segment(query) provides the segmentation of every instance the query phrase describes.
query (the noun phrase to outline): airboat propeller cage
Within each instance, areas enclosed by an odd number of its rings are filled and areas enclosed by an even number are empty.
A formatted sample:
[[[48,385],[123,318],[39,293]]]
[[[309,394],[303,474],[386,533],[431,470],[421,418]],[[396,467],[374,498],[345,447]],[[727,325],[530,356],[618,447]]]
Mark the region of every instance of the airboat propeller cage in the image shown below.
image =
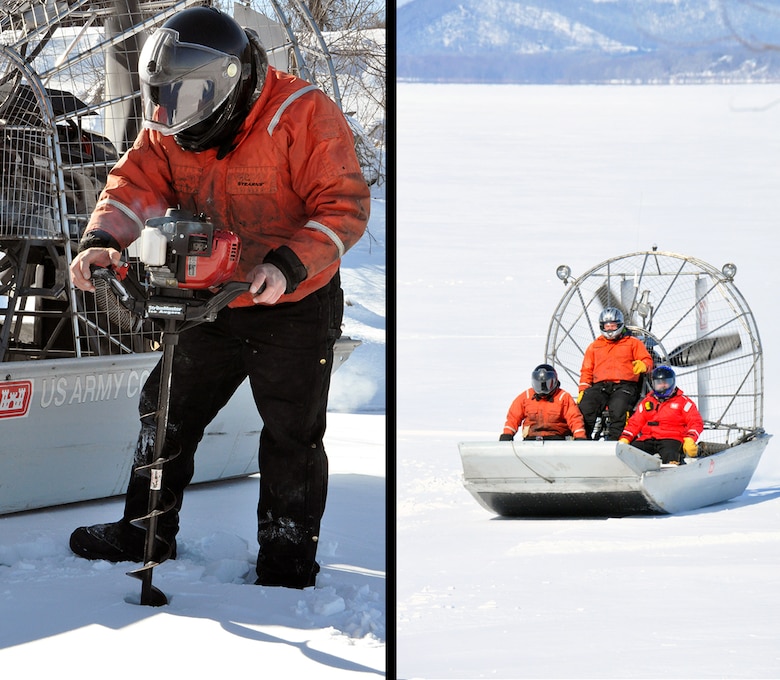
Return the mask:
[[[677,385],[696,402],[705,422],[705,430],[700,441],[717,446],[728,446],[745,436],[763,430],[763,354],[757,326],[748,304],[734,283],[736,268],[731,262],[719,269],[696,258],[654,249],[611,258],[594,267],[578,278],[573,276],[570,267],[561,264],[555,272],[566,287],[566,291],[553,314],[548,332],[545,360],[556,368],[563,388],[576,392],[585,348],[600,334],[598,320],[603,308],[614,307],[622,312],[629,332],[644,342],[656,365],[667,364],[675,370]]]
[[[232,279],[238,267],[241,249],[240,238],[233,232],[215,228],[211,221],[171,207],[164,216],[147,220],[140,236],[140,259],[146,265],[151,284],[161,288],[205,289],[217,286]]]

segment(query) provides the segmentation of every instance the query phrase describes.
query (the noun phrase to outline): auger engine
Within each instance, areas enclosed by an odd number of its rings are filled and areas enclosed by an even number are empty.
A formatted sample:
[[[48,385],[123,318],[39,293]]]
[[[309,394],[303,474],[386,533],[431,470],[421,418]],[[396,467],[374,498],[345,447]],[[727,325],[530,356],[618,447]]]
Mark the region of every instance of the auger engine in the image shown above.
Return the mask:
[[[184,211],[169,208],[164,217],[148,219],[140,237],[140,259],[144,263],[149,281],[152,286],[162,288],[177,288],[195,290],[209,289],[230,280],[235,273],[240,259],[241,245],[239,237],[233,232],[221,229],[215,229],[213,224],[203,215],[193,217]]]
[[[178,455],[179,449],[175,442],[166,441],[170,400],[170,388],[174,352],[181,332],[198,324],[214,320],[220,310],[236,297],[249,289],[249,283],[231,281],[237,269],[241,252],[240,238],[233,232],[216,228],[204,215],[194,216],[177,209],[168,209],[165,216],[147,220],[140,239],[140,259],[144,265],[145,277],[143,285],[131,279],[127,286],[120,280],[127,277],[128,266],[112,271],[103,269],[93,272],[96,287],[111,288],[121,306],[120,313],[114,313],[112,318],[129,328],[134,326],[134,319],[150,319],[162,324],[162,346],[161,371],[157,410],[155,414],[155,437],[153,450],[147,464],[135,467],[136,473],[149,478],[149,501],[147,515],[133,519],[132,523],[145,529],[144,565],[127,574],[142,581],[141,605],[164,606],[168,601],[164,593],[152,585],[152,569],[170,557],[171,549],[157,533],[158,518],[173,508],[176,499],[166,497],[163,486],[164,465]]]

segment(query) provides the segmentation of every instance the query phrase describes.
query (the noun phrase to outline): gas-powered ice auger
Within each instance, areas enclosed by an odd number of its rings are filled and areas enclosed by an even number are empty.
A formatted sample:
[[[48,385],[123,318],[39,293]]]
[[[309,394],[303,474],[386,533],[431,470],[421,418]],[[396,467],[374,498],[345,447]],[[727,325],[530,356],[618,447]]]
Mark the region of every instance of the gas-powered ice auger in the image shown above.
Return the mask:
[[[239,237],[232,232],[215,228],[203,215],[195,216],[177,209],[169,209],[164,217],[147,220],[141,236],[141,260],[145,266],[147,295],[142,299],[135,298],[122,283],[128,268],[117,272],[105,269],[94,272],[93,279],[107,281],[123,307],[137,317],[152,319],[161,325],[163,350],[152,460],[136,468],[136,472],[149,472],[150,489],[147,515],[134,519],[133,523],[146,529],[143,566],[127,574],[142,581],[141,605],[164,606],[168,601],[164,593],[152,585],[152,570],[170,556],[170,546],[157,535],[158,518],[173,508],[176,500],[163,498],[162,489],[163,466],[179,454],[173,446],[166,447],[173,355],[181,332],[198,324],[214,320],[219,310],[248,289],[250,284],[230,281],[236,270],[240,257],[241,245]],[[155,550],[155,543],[163,545],[161,550]]]

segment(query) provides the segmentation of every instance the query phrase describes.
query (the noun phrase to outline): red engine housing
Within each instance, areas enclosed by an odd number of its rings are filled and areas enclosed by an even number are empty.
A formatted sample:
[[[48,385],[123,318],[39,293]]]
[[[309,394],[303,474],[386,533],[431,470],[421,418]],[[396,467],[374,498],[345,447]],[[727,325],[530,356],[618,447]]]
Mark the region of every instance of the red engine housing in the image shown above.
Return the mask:
[[[210,249],[208,242],[208,234],[190,234],[185,254],[182,253],[178,259],[177,278],[180,288],[187,289],[205,289],[217,286],[232,279],[237,269],[241,252],[241,242],[239,236],[231,231],[214,229]]]

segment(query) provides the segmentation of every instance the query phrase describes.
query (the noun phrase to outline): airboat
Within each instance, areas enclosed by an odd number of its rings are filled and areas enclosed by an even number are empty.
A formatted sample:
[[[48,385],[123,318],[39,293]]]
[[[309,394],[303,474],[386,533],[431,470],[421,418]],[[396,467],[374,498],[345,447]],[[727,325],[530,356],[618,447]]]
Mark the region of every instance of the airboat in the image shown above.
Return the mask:
[[[598,315],[606,305],[622,309],[629,331],[644,342],[656,364],[673,365],[679,387],[697,403],[705,423],[697,458],[685,458],[682,465],[663,465],[659,459],[629,445],[595,438],[587,441],[524,441],[459,442],[464,486],[485,510],[504,517],[615,517],[642,514],[672,514],[717,504],[742,495],[749,483],[771,436],[763,430],[763,360],[759,333],[751,310],[735,285],[736,265],[729,263],[718,269],[698,259],[655,249],[611,258],[574,279],[568,266],[562,265],[556,272],[567,288],[551,319],[546,342],[546,361],[556,366],[563,389],[576,393],[584,350],[598,334]]]
[[[107,291],[87,295],[71,286],[68,269],[80,237],[111,167],[132,143],[140,127],[140,97],[136,62],[145,37],[178,11],[203,2],[196,0],[13,0],[0,6],[0,405],[0,515],[123,494],[130,472],[138,429],[138,392],[160,356],[160,328],[147,321],[129,328],[118,322]],[[294,18],[276,1],[253,0],[233,7],[236,21],[257,31],[272,64],[318,85],[341,106],[342,100],[334,64],[323,37],[304,2],[286,2],[296,12]],[[257,472],[257,440],[262,424],[253,407],[250,389],[245,383],[209,427],[198,450],[194,483],[249,475]],[[347,114],[367,181],[375,181],[377,151],[355,118]],[[359,342],[344,336],[336,344],[334,370],[345,362]],[[139,264],[133,247],[125,254],[132,267]]]

